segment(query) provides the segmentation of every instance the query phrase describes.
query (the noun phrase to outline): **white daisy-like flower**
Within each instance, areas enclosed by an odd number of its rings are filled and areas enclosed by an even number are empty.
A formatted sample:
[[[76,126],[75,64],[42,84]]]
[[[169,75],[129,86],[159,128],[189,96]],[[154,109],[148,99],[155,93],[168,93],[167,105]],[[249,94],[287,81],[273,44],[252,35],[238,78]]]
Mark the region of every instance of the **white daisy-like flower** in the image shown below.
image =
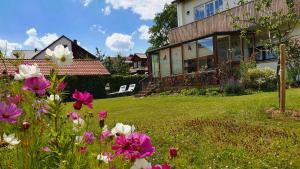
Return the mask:
[[[135,128],[134,125],[130,126],[131,125],[125,125],[121,123],[117,123],[115,127],[111,130],[111,133],[116,136],[118,135],[116,134],[123,134],[127,137],[129,135],[134,132]]]
[[[57,101],[61,101],[61,99],[59,95],[50,95],[48,98],[49,101],[55,101],[53,100]]]
[[[69,49],[67,46],[66,49],[63,45],[59,45],[55,47],[53,51],[49,49],[46,50],[46,57],[50,59],[56,64],[59,66],[64,66],[71,65],[73,62],[73,54]]]
[[[32,65],[22,64],[18,66],[18,72],[14,75],[14,79],[17,80],[22,80],[32,77],[37,77],[42,76],[42,73],[41,73],[39,68],[38,68],[37,64]]]
[[[19,141],[15,136],[15,134],[6,135],[4,132],[3,137],[3,141],[7,143],[8,145],[9,143],[9,148],[13,148],[14,146],[19,144],[20,143],[20,139]]]
[[[81,127],[84,127],[82,126],[86,123],[85,122],[82,118],[77,118],[79,119],[73,120],[73,131],[78,132],[79,131]]]
[[[83,136],[76,136],[75,140],[77,144],[78,143],[81,143],[83,139]]]
[[[150,164],[147,160],[143,159],[135,159],[137,160],[133,163],[135,164],[129,169],[147,169],[151,168],[151,162]]]
[[[110,161],[108,156],[107,155],[99,154],[98,154],[97,158],[99,161],[103,161],[104,163],[108,164],[109,162]]]

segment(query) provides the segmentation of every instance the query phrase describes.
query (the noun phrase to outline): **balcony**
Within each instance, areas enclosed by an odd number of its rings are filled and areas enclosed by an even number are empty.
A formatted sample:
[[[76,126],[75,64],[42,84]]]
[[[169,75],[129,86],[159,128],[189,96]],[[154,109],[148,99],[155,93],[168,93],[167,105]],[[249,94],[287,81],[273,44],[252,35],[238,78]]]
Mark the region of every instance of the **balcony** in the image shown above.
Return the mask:
[[[213,34],[223,32],[227,32],[238,31],[233,28],[232,23],[232,19],[230,14],[234,16],[238,16],[242,18],[247,19],[247,17],[253,16],[258,17],[264,15],[263,13],[256,13],[254,6],[254,2],[252,1],[240,6],[236,7],[222,12],[198,21],[193,22],[189,24],[178,27],[171,30],[168,35],[169,41],[171,45],[207,36]],[[271,9],[274,11],[278,11],[282,10],[283,12],[287,12],[288,8],[285,2],[287,0],[273,0]],[[250,27],[250,24],[245,22],[241,24],[244,27]],[[298,13],[299,5],[299,1],[295,0],[297,11]],[[247,13],[250,15],[246,16],[243,14]]]

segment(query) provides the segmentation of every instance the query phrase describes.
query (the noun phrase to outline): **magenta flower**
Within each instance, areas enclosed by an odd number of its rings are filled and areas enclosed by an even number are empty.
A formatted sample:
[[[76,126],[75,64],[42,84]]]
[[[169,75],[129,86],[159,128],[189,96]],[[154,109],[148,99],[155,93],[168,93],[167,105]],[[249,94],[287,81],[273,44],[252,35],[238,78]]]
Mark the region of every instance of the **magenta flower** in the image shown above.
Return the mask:
[[[5,121],[9,123],[16,123],[17,121],[17,119],[16,118],[22,114],[22,110],[18,108],[17,107],[15,104],[11,103],[12,104],[7,104],[3,102],[1,103],[0,104],[0,121]]]
[[[50,152],[51,151],[49,147],[47,146],[46,146],[42,148],[42,151],[46,152]]]
[[[40,96],[44,95],[46,92],[46,88],[47,90],[50,86],[50,81],[48,80],[43,76],[40,76],[36,77],[32,77],[25,79],[24,85],[23,86],[23,90],[27,90],[35,93],[39,95]]]
[[[101,143],[102,142],[105,142],[107,138],[111,137],[114,135],[108,130],[104,130],[106,131],[102,131],[100,138]]]
[[[101,112],[99,112],[98,115],[100,120],[105,120],[107,118],[107,114],[109,114],[105,111]]]
[[[91,132],[85,132],[83,136],[83,140],[88,144],[92,144],[95,139],[95,137],[93,133]]]
[[[169,153],[171,158],[175,158],[177,155],[177,149],[174,147],[173,147],[169,149]]]
[[[152,146],[151,142],[150,137],[144,134],[138,133],[132,133],[127,138],[123,135],[118,136],[115,143],[112,147],[112,148],[116,153],[117,156],[123,155],[126,158],[133,160],[140,158],[148,157],[153,155],[155,151],[155,147]]]
[[[172,167],[170,165],[166,164],[162,165],[158,165],[152,166],[152,168],[150,169],[171,169]]]
[[[9,103],[19,104],[22,100],[22,96],[20,95],[17,95],[13,96],[7,96],[6,98]]]
[[[87,147],[80,147],[79,150],[80,154],[85,154],[87,151]]]
[[[59,84],[56,89],[56,92],[60,92],[64,91],[65,87],[66,89],[67,83],[68,82],[64,82],[64,81],[60,83]]]
[[[70,120],[76,120],[80,118],[78,117],[80,117],[78,113],[74,112],[71,112],[67,115]]]
[[[93,107],[93,95],[92,95],[88,92],[83,92],[83,93],[77,90],[75,90],[75,91],[72,95],[72,96],[76,101],[73,106],[76,110],[80,110],[82,106],[82,104],[86,105],[88,108],[92,109]]]

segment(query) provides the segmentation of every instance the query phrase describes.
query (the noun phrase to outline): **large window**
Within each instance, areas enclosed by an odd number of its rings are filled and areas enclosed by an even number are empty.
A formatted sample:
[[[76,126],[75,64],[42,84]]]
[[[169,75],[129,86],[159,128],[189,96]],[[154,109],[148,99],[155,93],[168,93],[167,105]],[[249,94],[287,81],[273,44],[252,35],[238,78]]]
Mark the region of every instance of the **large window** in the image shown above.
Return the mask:
[[[159,55],[157,54],[152,54],[151,58],[152,56],[152,76],[155,77],[159,77]]]
[[[160,67],[161,77],[165,77],[170,76],[171,71],[170,70],[170,53],[168,47],[167,49],[161,50],[160,53]]]
[[[217,51],[220,63],[227,60],[232,61],[240,61],[242,57],[242,50],[241,52],[242,46],[242,41],[239,35],[225,35],[221,36],[218,36],[217,39]]]
[[[182,67],[182,52],[181,47],[175,47],[177,48],[172,48],[171,50],[172,66],[172,73],[173,75],[180,74],[183,72]]]
[[[223,0],[212,0],[214,1],[209,1],[208,3],[198,6],[194,9],[195,19],[196,20],[200,20],[206,17],[212,16],[213,15],[222,10],[223,10]]]
[[[191,42],[183,45],[184,61],[184,71],[185,73],[189,73],[196,72],[197,70],[197,64],[198,60],[197,62],[196,45],[196,40],[195,42]]]
[[[211,68],[214,67],[214,58],[213,43],[213,39],[212,37],[208,37],[208,38],[201,39],[197,41],[198,54],[199,64],[199,69],[202,70],[206,70]]]

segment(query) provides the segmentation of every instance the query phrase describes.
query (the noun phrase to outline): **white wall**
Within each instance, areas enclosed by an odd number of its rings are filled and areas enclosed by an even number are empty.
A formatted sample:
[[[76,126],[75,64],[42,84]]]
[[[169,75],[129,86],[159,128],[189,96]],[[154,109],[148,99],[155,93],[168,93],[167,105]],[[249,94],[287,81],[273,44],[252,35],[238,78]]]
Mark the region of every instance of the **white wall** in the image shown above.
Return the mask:
[[[198,6],[206,3],[212,0],[187,0],[177,4],[178,25],[179,26],[181,26],[192,22],[195,21],[194,18],[194,8]],[[225,9],[230,8],[237,6],[236,3],[237,5],[238,0],[223,0],[223,10],[227,10]],[[186,13],[189,11],[189,14]]]

